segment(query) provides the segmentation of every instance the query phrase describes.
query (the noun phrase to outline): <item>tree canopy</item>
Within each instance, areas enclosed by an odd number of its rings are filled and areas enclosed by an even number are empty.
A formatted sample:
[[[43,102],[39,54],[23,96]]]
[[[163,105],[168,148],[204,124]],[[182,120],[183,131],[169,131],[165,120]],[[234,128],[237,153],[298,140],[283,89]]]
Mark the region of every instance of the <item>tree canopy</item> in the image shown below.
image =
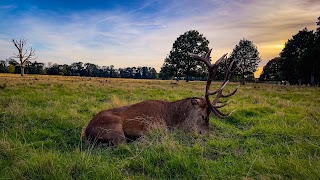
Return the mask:
[[[190,53],[198,54],[202,56],[206,54],[209,50],[208,46],[209,42],[202,34],[195,30],[190,30],[179,36],[175,41],[173,45],[172,49],[169,54],[165,59],[164,63],[161,69],[161,73],[167,73],[162,76],[174,76],[178,78],[182,75],[185,75],[187,83],[189,80],[189,76],[193,75],[196,76],[201,74],[205,68],[202,62],[195,61],[187,54]]]
[[[242,79],[242,84],[245,84],[245,76],[252,75],[257,69],[258,65],[261,60],[259,53],[256,46],[253,43],[253,42],[246,39],[241,39],[238,45],[236,45],[231,54],[229,58],[233,61],[235,65],[238,65],[238,69],[237,74],[241,75]]]
[[[283,76],[282,78],[286,79],[291,84],[297,84],[299,79],[301,79],[304,73],[308,68],[303,60],[303,56],[306,56],[305,52],[309,49],[311,48],[314,36],[313,31],[310,31],[306,28],[301,31],[300,31],[285,43],[285,47],[284,48],[280,54],[281,59],[282,57],[282,62],[281,71],[283,72]]]
[[[259,78],[261,80],[265,80],[278,81],[280,80],[282,75],[281,74],[280,67],[281,58],[279,57],[275,57],[266,64],[267,65],[263,67],[263,69],[262,73]]]

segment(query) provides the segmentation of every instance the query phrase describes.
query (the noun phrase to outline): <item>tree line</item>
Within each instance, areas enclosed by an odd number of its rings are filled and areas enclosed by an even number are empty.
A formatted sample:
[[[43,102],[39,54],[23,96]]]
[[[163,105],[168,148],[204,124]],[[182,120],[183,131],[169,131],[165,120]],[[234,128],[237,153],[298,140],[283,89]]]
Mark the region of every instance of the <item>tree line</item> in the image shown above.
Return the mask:
[[[132,67],[120,68],[116,69],[113,65],[109,66],[100,66],[91,63],[75,62],[69,65],[67,64],[53,64],[45,68],[45,64],[36,61],[32,62],[27,60],[24,65],[24,69],[23,70],[25,74],[44,74],[51,75],[74,76],[83,76],[96,77],[119,78],[124,78],[147,79],[158,79],[158,74],[154,67]],[[10,58],[6,60],[0,60],[0,73],[12,73],[21,74],[21,69],[20,64],[15,59]]]
[[[320,86],[320,16],[317,23],[317,28],[315,31],[305,28],[301,30],[285,43],[285,45],[279,56],[272,59],[264,66],[263,71],[259,79],[262,81],[286,81],[293,85],[300,85],[302,84],[315,86],[316,85]]]
[[[179,36],[174,43],[169,55],[165,59],[159,75],[153,67],[131,67],[115,69],[114,66],[100,66],[91,63],[75,62],[70,65],[66,64],[54,64],[44,68],[44,63],[40,63],[36,61],[32,62],[30,61],[36,59],[34,49],[24,50],[24,46],[26,45],[26,40],[23,39],[19,40],[11,39],[18,51],[18,54],[9,59],[0,61],[0,73],[19,73],[22,77],[25,74],[41,74],[54,75],[75,76],[108,77],[144,79],[155,79],[159,78],[164,79],[171,79],[175,78],[178,80],[184,75],[187,82],[191,79],[202,80],[206,80],[208,74],[207,69],[202,62],[196,61],[189,56],[189,53],[197,54],[201,56],[205,55],[209,50],[209,41],[201,34],[195,30],[190,30]],[[254,73],[260,60],[259,53],[256,46],[251,41],[244,39],[242,39],[233,51],[229,58],[237,64],[239,65],[238,72],[235,73],[243,78],[243,85],[245,77],[249,76],[253,77],[253,73]],[[215,77],[216,80],[221,80],[225,78],[224,62],[222,62],[219,67]],[[17,58],[20,62],[19,62],[12,58]]]
[[[15,53],[11,58],[4,60],[0,60],[0,73],[17,73],[22,75],[20,76],[24,76],[24,74],[42,74],[53,75],[76,76],[103,77],[118,78],[124,78],[147,79],[158,79],[158,74],[154,67],[130,67],[115,69],[113,65],[109,66],[103,66],[101,67],[95,64],[79,62],[75,62],[70,65],[66,64],[61,65],[56,63],[45,68],[43,63],[35,61],[33,62],[30,61],[38,58],[35,55],[35,50],[31,47],[29,50],[25,48],[26,43],[27,45],[27,40],[23,39],[18,40],[12,39],[13,44],[17,48],[18,52],[17,54]],[[19,62],[15,60],[17,58]]]

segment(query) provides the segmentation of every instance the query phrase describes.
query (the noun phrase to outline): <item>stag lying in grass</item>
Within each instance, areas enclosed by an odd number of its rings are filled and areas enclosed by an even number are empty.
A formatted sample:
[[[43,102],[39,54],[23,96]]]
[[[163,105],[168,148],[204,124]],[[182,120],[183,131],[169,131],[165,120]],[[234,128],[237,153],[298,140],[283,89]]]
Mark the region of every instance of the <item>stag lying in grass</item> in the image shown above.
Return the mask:
[[[204,58],[194,54],[189,55],[196,60],[204,62],[208,69],[208,77],[206,86],[205,97],[199,97],[188,98],[172,102],[149,100],[135,104],[106,110],[100,112],[94,116],[87,126],[83,128],[82,139],[97,142],[108,143],[114,145],[125,142],[129,139],[134,139],[140,137],[146,133],[152,125],[156,124],[161,125],[167,129],[178,128],[185,130],[194,130],[200,133],[203,133],[209,130],[209,116],[212,111],[217,117],[222,118],[229,116],[232,112],[227,114],[223,113],[218,109],[226,105],[225,104],[219,105],[219,98],[229,97],[235,93],[238,88],[231,93],[227,95],[222,94],[224,88],[230,79],[233,72],[231,69],[233,63],[227,64],[226,54],[221,57],[215,64],[211,64],[210,54],[211,49]],[[209,89],[215,73],[217,70],[218,64],[225,59],[225,64],[226,72],[225,79],[221,86],[215,92],[210,92]],[[209,96],[216,94],[214,101],[210,102]]]

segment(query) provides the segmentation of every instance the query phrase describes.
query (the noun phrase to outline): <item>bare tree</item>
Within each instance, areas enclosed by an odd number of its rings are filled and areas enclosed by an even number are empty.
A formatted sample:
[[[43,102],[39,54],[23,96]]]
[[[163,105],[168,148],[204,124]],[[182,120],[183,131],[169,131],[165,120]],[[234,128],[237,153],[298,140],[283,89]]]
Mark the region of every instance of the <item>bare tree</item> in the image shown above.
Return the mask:
[[[23,39],[18,40],[12,39],[12,41],[17,49],[19,53],[17,54],[14,53],[14,56],[11,58],[16,58],[20,60],[21,76],[24,76],[24,72],[25,66],[28,61],[36,59],[38,57],[34,57],[35,55],[35,50],[31,47],[28,53],[28,50],[23,50],[25,45],[26,45],[27,40]]]

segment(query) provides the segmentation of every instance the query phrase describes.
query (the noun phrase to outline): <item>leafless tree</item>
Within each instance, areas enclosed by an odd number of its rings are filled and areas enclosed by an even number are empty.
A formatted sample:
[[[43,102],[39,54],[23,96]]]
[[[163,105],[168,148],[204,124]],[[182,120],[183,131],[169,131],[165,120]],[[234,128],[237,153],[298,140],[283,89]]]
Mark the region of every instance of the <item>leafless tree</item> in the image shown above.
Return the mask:
[[[18,40],[14,39],[12,39],[12,41],[17,49],[18,49],[18,54],[14,53],[14,56],[11,58],[16,58],[20,60],[21,76],[24,76],[24,72],[25,66],[28,61],[36,59],[38,57],[35,57],[35,50],[31,47],[29,51],[27,50],[24,51],[24,47],[26,44],[27,40],[23,39]]]

